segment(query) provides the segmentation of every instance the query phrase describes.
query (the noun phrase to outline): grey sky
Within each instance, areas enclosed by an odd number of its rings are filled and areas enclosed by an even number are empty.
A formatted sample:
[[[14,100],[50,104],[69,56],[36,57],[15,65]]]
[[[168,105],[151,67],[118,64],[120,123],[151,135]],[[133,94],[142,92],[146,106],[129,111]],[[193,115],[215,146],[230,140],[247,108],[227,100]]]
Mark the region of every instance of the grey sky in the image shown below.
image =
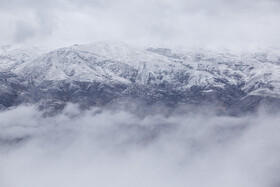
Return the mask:
[[[276,0],[210,0],[114,0],[10,0],[0,0],[0,44],[2,45],[10,43],[15,44],[59,44],[88,43],[103,40],[121,40],[128,43],[177,45],[200,46],[250,47],[255,46],[275,47],[279,48],[280,44],[280,38],[277,33],[280,33],[280,1]]]

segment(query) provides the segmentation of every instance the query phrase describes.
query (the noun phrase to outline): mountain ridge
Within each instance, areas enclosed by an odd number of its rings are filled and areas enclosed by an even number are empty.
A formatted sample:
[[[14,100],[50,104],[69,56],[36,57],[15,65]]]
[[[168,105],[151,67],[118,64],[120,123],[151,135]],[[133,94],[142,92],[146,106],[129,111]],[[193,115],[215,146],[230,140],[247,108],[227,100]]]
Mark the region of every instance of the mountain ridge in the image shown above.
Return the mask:
[[[54,108],[54,111],[61,109],[69,102],[76,103],[86,108],[94,106],[105,106],[120,99],[131,98],[144,100],[149,104],[160,102],[174,106],[178,104],[202,104],[213,103],[227,110],[231,110],[243,112],[253,111],[263,103],[269,103],[271,99],[277,106],[280,99],[280,50],[267,50],[250,53],[246,52],[237,54],[226,51],[193,50],[187,51],[175,49],[148,47],[135,48],[121,42],[113,43],[100,42],[95,44],[81,45],[73,45],[69,47],[54,49],[43,49],[32,47],[5,51],[0,54],[0,107],[4,109],[26,103],[37,104],[43,108]]]

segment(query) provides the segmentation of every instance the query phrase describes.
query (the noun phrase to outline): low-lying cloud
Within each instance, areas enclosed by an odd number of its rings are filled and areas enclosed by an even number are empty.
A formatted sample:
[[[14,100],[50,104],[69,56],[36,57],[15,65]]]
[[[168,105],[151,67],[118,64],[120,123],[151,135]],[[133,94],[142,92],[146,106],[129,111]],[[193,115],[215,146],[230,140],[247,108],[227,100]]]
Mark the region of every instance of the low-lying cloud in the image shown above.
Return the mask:
[[[21,106],[11,110],[0,112],[0,186],[10,187],[25,186],[32,187],[43,186],[76,187],[80,186],[87,187],[98,186],[107,187],[112,186],[119,187],[143,186],[152,187],[159,186],[163,187],[186,186],[199,187],[203,186],[214,187],[264,187],[262,186],[273,187],[279,186],[280,182],[278,174],[280,169],[280,157],[279,116],[260,113],[244,117],[236,117],[199,114],[190,113],[165,116],[158,114],[149,115],[144,118],[125,111],[103,111],[97,108],[86,111],[80,111],[75,105],[68,105],[61,114],[51,117],[45,117],[33,107]]]

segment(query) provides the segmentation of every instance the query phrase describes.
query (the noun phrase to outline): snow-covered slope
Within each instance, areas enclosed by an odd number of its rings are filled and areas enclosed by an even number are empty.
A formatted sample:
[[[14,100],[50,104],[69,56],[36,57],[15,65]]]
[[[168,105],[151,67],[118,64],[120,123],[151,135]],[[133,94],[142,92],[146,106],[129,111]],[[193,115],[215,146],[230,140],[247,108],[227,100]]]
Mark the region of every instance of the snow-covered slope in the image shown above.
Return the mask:
[[[242,93],[238,99],[243,99],[250,96],[254,96],[280,98],[280,51],[274,49],[264,50],[253,52],[232,53],[226,50],[217,51],[211,51],[203,49],[179,49],[157,48],[131,47],[124,43],[120,42],[111,43],[107,42],[98,42],[98,43],[86,45],[75,45],[68,47],[51,50],[42,49],[34,47],[30,48],[11,49],[3,48],[0,54],[0,72],[8,72],[12,74],[26,86],[32,84],[33,88],[38,88],[48,82],[58,83],[65,82],[72,84],[79,82],[83,82],[88,84],[99,83],[109,85],[123,85],[125,90],[121,89],[119,94],[126,93],[133,87],[147,87],[158,90],[165,89],[170,89],[175,92],[179,92],[186,93],[194,88],[199,88],[200,93],[208,93],[231,89],[238,90],[238,93]],[[231,97],[232,92],[227,93]],[[138,96],[142,94],[137,91]]]
[[[50,48],[46,48],[44,47],[40,48],[36,47],[24,47],[16,48],[9,46],[4,46],[0,47],[0,71],[9,71],[10,69],[15,67],[25,62],[28,62],[33,60],[37,58],[47,52],[51,50]]]

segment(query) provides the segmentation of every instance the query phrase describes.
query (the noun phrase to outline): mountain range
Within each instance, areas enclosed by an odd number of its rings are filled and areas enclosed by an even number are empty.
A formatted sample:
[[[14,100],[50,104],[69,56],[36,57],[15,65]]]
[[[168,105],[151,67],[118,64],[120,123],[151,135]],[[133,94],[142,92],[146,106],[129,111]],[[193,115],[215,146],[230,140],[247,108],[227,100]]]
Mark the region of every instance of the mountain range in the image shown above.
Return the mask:
[[[36,104],[40,110],[47,110],[55,113],[64,108],[67,103],[75,103],[85,109],[97,106],[110,108],[123,105],[127,101],[142,102],[146,105],[161,104],[172,108],[180,105],[191,106],[205,106],[218,108],[222,112],[233,114],[239,114],[256,111],[262,105],[268,106],[275,109],[280,105],[280,51],[276,49],[263,49],[252,51],[233,52],[229,50],[209,50],[197,48],[186,49],[180,48],[146,47],[134,47],[121,42],[98,42],[93,44],[81,45],[73,45],[69,47],[56,48],[34,47],[28,47],[14,48],[10,46],[1,46],[0,51],[0,109],[5,110],[23,104]]]

